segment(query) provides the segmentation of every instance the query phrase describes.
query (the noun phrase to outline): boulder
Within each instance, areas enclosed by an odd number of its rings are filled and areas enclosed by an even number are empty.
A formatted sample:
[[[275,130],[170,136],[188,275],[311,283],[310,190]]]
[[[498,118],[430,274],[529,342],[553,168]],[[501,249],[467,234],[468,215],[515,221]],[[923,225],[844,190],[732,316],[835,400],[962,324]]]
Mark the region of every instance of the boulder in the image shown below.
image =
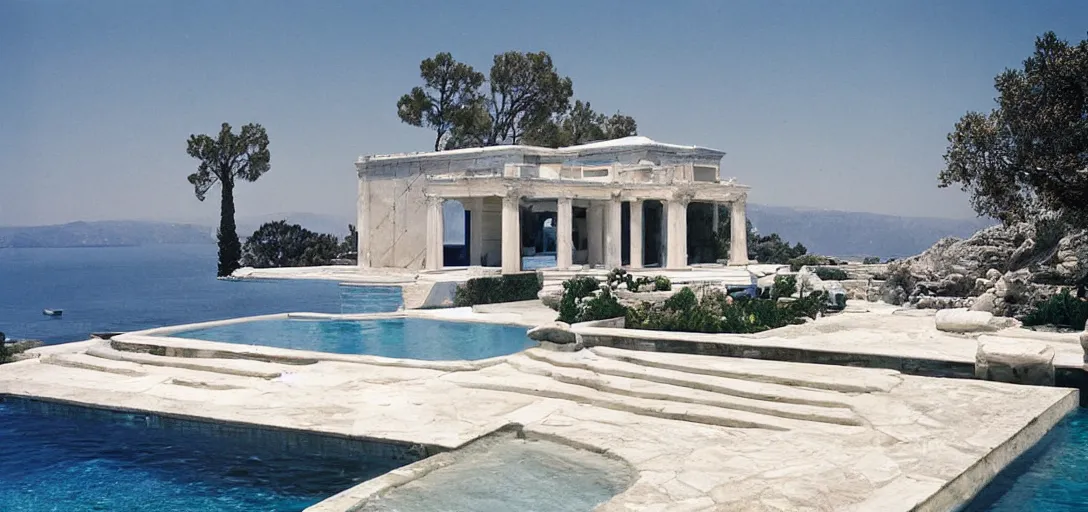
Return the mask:
[[[935,316],[936,328],[941,331],[957,333],[992,332],[1011,327],[1017,326],[1019,322],[1012,318],[996,317],[992,314],[984,311],[972,311],[960,308],[955,309],[946,309],[938,311]]]
[[[1081,346],[1084,353],[1083,357],[1083,361],[1088,364],[1088,325],[1086,325],[1085,331],[1079,335],[1079,341]]]
[[[1020,270],[1007,272],[998,279],[995,284],[995,296],[1011,302],[1021,302],[1031,287],[1031,272],[1025,268]]]
[[[547,287],[541,289],[538,293],[538,299],[547,307],[553,310],[558,311],[561,299],[562,299],[563,291],[562,287]]]
[[[1019,384],[1053,386],[1055,382],[1055,370],[1053,362],[1055,354],[1053,348],[1045,343],[1024,339],[989,336],[981,336],[976,354],[975,373],[977,379]]]
[[[577,340],[577,335],[571,330],[571,326],[566,323],[557,321],[550,324],[546,324],[535,327],[531,329],[527,332],[527,336],[531,339],[540,342],[548,342],[556,344],[574,344]]]
[[[969,309],[971,311],[978,311],[993,314],[995,310],[995,304],[996,296],[992,293],[984,293],[977,297]]]

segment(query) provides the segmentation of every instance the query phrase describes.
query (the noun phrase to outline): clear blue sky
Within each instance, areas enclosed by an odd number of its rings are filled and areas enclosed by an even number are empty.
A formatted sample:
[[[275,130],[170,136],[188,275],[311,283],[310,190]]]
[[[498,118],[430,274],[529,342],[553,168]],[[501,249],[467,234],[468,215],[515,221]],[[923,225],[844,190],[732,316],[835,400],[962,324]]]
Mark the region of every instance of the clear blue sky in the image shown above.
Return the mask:
[[[724,150],[723,173],[753,187],[750,202],[908,215],[973,217],[963,193],[935,188],[947,133],[966,110],[991,108],[993,75],[1030,55],[1034,37],[1049,29],[1072,41],[1086,38],[1088,2],[924,1],[606,1],[486,2],[194,0],[0,0],[0,226],[108,219],[204,220],[217,217],[217,196],[200,204],[185,179],[197,164],[184,153],[189,134],[215,132],[221,122],[265,124],[272,140],[272,170],[255,184],[243,184],[236,193],[239,215],[298,211],[354,216],[355,185],[352,162],[361,154],[429,149],[432,133],[400,123],[394,110],[397,98],[418,83],[418,61],[443,50],[486,72],[493,54],[512,49],[550,51],[561,73],[573,78],[576,96],[609,113],[619,110],[637,118],[640,133],[667,142],[702,145]]]

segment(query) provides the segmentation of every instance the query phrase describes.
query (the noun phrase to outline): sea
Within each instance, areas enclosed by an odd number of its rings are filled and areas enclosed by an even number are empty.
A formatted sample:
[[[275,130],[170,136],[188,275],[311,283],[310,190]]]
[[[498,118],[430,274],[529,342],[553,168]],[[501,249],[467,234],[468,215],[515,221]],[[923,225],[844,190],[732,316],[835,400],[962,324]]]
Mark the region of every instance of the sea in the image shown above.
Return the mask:
[[[94,332],[119,332],[244,316],[289,312],[346,313],[389,311],[399,308],[399,294],[392,288],[343,286],[331,281],[268,280],[228,281],[216,279],[217,247],[209,245],[164,245],[125,247],[0,249],[0,330],[10,339],[35,339],[51,344],[88,339]],[[62,309],[60,318],[43,315],[43,309]]]

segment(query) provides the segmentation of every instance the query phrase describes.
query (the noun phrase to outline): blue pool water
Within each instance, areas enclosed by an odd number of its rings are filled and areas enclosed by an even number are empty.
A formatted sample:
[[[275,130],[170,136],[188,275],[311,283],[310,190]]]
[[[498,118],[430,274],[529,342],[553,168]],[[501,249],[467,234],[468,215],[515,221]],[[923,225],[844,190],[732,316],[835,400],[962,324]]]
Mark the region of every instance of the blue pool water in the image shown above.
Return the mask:
[[[431,360],[474,360],[511,354],[536,345],[526,334],[526,328],[506,325],[443,321],[409,318],[358,321],[284,319],[276,320],[262,320],[224,325],[169,334],[169,336],[231,343],[264,345],[274,347],[346,354],[362,354],[396,358]]]
[[[304,311],[322,313],[359,313],[397,310],[401,303],[399,289],[340,286],[330,281],[222,281],[216,279],[216,245],[170,245],[138,247],[49,249],[0,249],[0,330],[11,339],[38,339],[50,343],[84,340],[93,332],[133,330],[263,314]],[[61,318],[52,318],[42,314],[44,308],[65,310]]]
[[[299,511],[349,487],[411,461],[364,454],[362,446],[348,447],[348,441],[305,435],[287,440],[286,434],[272,431],[244,431],[222,434],[215,425],[149,416],[107,412],[10,398],[0,403],[0,510],[5,512],[88,511],[130,512],[147,511],[164,512],[201,511],[214,512]]]
[[[1061,422],[1036,445],[1002,472],[965,508],[962,512],[1012,512],[1035,511],[1058,512],[1088,512],[1088,409],[1081,408]]]

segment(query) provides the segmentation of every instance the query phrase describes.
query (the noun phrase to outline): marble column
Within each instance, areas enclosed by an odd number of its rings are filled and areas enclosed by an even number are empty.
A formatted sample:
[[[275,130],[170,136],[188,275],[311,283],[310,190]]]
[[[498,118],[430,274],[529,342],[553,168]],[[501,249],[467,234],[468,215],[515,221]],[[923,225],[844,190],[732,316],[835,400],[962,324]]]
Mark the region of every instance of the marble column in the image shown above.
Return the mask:
[[[629,268],[634,269],[641,269],[643,265],[644,242],[643,241],[643,214],[644,202],[640,200],[630,202],[629,229]]]
[[[443,234],[444,229],[443,212],[443,208],[444,200],[435,196],[427,196],[427,208],[426,225],[427,231],[426,242],[427,246],[426,251],[426,270],[440,270],[443,266]]]
[[[688,267],[687,254],[687,207],[690,199],[684,198],[675,198],[667,201],[668,216],[668,247],[666,268],[684,268]]]
[[[597,201],[591,201],[587,213],[588,262],[590,266],[603,264],[603,246],[604,214],[602,205]]]
[[[360,177],[358,184],[357,209],[357,263],[360,268],[370,268],[369,241],[370,228],[369,213],[370,200],[369,197],[369,184],[364,178]]]
[[[731,203],[731,235],[729,259],[729,265],[745,265],[749,263],[747,252],[746,206],[746,197],[743,196]]]
[[[610,269],[618,268],[622,266],[622,202],[618,196],[609,200],[605,206],[606,210],[605,253],[605,264]]]
[[[556,237],[556,266],[560,269],[566,269],[572,267],[573,245],[573,224],[572,199],[568,197],[558,197],[557,202]]]
[[[521,271],[521,262],[520,199],[518,194],[512,191],[503,198],[502,209],[502,235],[501,239],[502,269],[502,274],[515,273]]]
[[[484,214],[483,210],[484,198],[473,198],[465,201],[465,205],[470,208],[470,218],[469,265],[483,265],[482,259],[483,253],[483,220]]]

